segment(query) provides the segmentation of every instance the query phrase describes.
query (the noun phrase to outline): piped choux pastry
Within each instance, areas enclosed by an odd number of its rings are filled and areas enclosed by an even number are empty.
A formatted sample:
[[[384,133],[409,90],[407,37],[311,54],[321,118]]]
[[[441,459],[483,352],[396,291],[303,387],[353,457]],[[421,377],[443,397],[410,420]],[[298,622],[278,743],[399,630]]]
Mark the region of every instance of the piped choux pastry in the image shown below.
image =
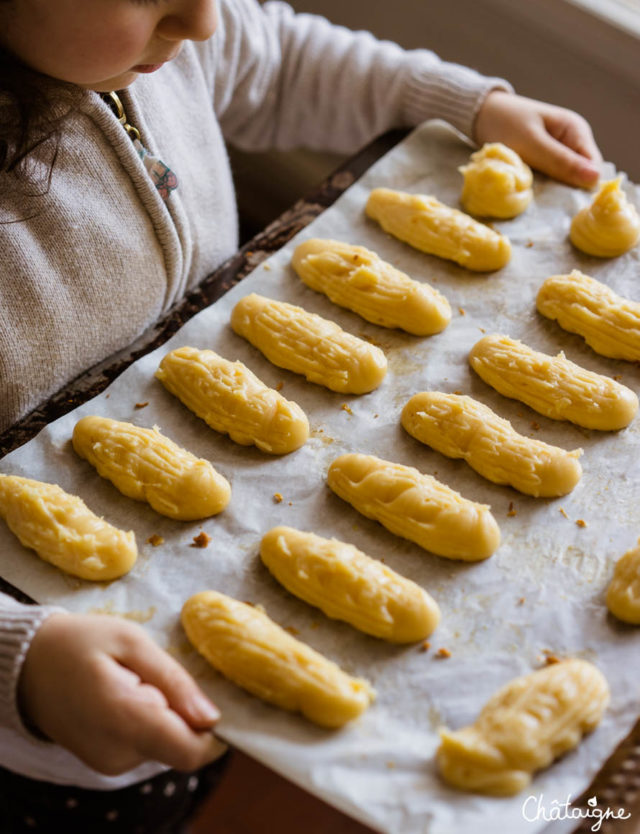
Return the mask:
[[[613,431],[626,427],[634,417],[638,408],[638,398],[632,390],[610,378],[587,370],[568,360],[562,352],[555,357],[534,350],[521,342],[499,334],[482,337],[473,347],[469,356],[470,365],[482,379],[503,395],[521,401],[545,416],[557,420],[566,420],[589,429]]]
[[[222,511],[230,501],[231,491],[228,481],[218,473],[209,461],[198,458],[166,437],[156,428],[143,428],[130,423],[97,416],[87,416],[77,422],[73,432],[72,442],[74,451],[96,468],[101,476],[110,480],[119,491],[128,497],[149,503],[154,510],[175,520],[193,520],[206,518]]]
[[[335,323],[294,305],[252,293],[239,300],[232,311],[231,324],[233,330],[261,351],[268,360],[279,367],[304,375],[307,380],[341,393],[364,394],[376,389],[381,383],[387,371],[387,360],[382,350],[363,340],[346,332]]]
[[[348,675],[334,663],[293,636],[271,620],[263,610],[215,591],[203,591],[189,598],[182,608],[181,621],[189,640],[213,667],[238,686],[269,703],[289,711],[299,712],[318,725],[329,728],[337,728],[356,718],[366,710],[375,698],[374,690],[366,680]]]
[[[400,575],[381,562],[368,556],[354,546],[333,538],[327,539],[310,532],[304,532],[291,527],[282,526],[271,529],[263,536],[260,547],[260,558],[276,579],[289,591],[310,604],[319,608],[329,617],[343,621],[368,634],[396,643],[409,643],[425,639],[437,627],[440,617],[438,605],[429,594],[414,582]]]
[[[552,276],[546,279],[538,291],[536,303],[538,311],[546,317],[557,321],[562,328],[583,337],[592,349],[603,356],[631,361],[640,361],[640,303],[621,297],[605,284],[574,269],[570,274]]]
[[[506,237],[458,210],[445,205],[432,196],[402,192],[384,188],[377,188],[371,191],[366,207],[366,214],[378,222],[385,231],[423,252],[453,261],[461,266],[474,271],[486,272],[501,269],[509,262],[511,255],[511,245]]]
[[[22,545],[35,551],[41,559],[74,576],[90,581],[108,581],[116,579],[130,571],[136,562],[138,553],[134,533],[121,531],[93,513],[79,497],[66,492],[58,485],[11,475],[0,475],[0,514]]]
[[[391,328],[399,328],[417,336],[431,335],[442,331],[451,321],[451,309],[448,301],[441,293],[427,284],[416,281],[380,258],[376,253],[366,248],[332,240],[312,239],[297,245],[292,258],[292,265],[301,280],[312,289],[325,294],[334,303],[351,310],[374,324]]]
[[[339,496],[368,518],[376,519],[391,532],[414,542],[426,550],[446,558],[473,561],[485,560],[499,547],[500,532],[489,506],[471,501],[429,475],[423,474],[417,469],[364,454],[344,454],[331,463],[328,473],[328,486]]]
[[[609,687],[602,673],[592,664],[580,659],[568,659],[514,679],[502,688],[487,702],[474,724],[456,731],[441,730],[441,744],[435,756],[439,772],[447,783],[461,790],[496,796],[514,795],[530,785],[534,772],[552,764],[555,759],[577,746],[584,735],[594,730],[600,722],[609,702]]]
[[[502,143],[488,143],[472,154],[469,163],[459,168],[464,177],[461,201],[464,210],[471,215],[504,219],[513,218],[525,211],[531,201],[533,194],[532,187],[533,177],[531,169],[525,164],[517,153]]]
[[[640,236],[640,217],[636,209],[628,200],[620,186],[621,177],[602,184],[592,203],[578,212],[573,218],[570,229],[570,239],[573,245],[586,254],[604,258],[616,257],[623,254],[636,245]]]
[[[401,416],[402,426],[415,438],[449,457],[463,459],[482,476],[497,484],[508,484],[523,493],[537,497],[557,497],[569,493],[580,480],[582,470],[578,459],[582,453],[581,449],[570,451],[519,434],[507,420],[499,416],[487,406],[469,396],[434,392],[423,392],[415,395],[406,403]]]
[[[241,445],[255,445],[262,451],[272,454],[287,454],[301,447],[309,437],[308,419],[300,407],[263,383],[242,363],[229,361],[210,350],[200,350],[190,347],[183,347],[172,351],[163,358],[155,375],[170,392],[180,399],[183,404],[215,430],[228,435],[235,442]]]

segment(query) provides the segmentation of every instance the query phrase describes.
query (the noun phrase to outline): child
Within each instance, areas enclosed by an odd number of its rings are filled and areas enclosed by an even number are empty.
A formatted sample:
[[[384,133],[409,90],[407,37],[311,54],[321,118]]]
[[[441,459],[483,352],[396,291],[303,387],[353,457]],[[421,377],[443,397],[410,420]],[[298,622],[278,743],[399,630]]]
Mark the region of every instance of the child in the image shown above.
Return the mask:
[[[587,123],[574,112],[516,96],[506,82],[442,61],[426,50],[408,52],[365,33],[353,33],[310,15],[296,15],[284,3],[245,0],[0,0],[0,397],[0,430],[5,429],[88,367],[129,344],[237,249],[237,216],[224,139],[246,149],[305,147],[351,153],[385,130],[442,117],[477,142],[505,141],[535,168],[574,185],[590,185],[597,179],[600,156]],[[141,628],[114,618],[72,615],[50,607],[23,606],[0,595],[0,792],[4,802],[4,831],[160,832],[173,830],[190,809],[201,779],[217,779],[216,764],[195,776],[193,772],[222,753],[211,731],[219,714],[180,665],[153,644]]]

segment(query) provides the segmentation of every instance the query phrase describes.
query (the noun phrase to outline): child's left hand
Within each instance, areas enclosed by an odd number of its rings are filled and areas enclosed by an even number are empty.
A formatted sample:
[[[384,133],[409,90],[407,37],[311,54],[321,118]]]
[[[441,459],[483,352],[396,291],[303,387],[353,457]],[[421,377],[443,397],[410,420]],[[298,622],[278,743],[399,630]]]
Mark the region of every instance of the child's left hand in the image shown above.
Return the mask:
[[[570,110],[503,91],[495,90],[487,95],[476,117],[474,128],[474,139],[480,145],[489,142],[502,142],[517,152],[525,162],[543,173],[572,185],[586,187],[592,186],[597,182],[602,157],[596,144],[589,124],[582,116]]]

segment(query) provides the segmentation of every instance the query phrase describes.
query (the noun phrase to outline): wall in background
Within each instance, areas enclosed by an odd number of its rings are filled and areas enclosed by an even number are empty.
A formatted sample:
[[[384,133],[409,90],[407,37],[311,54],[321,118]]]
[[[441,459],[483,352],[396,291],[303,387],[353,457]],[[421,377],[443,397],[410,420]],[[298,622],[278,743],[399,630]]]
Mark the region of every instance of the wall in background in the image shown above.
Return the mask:
[[[640,136],[640,38],[590,14],[567,0],[392,0],[288,0],[296,10],[322,14],[339,24],[369,30],[378,36],[396,41],[407,48],[428,47],[445,59],[473,67],[485,74],[506,77],[520,94],[553,102],[580,111],[590,122],[604,155],[634,180],[640,182],[640,154],[637,147]],[[233,156],[242,197],[246,178],[253,178],[254,193],[267,210],[254,219],[257,225],[276,215],[333,168],[340,158],[307,153],[269,156],[269,165],[245,155]]]

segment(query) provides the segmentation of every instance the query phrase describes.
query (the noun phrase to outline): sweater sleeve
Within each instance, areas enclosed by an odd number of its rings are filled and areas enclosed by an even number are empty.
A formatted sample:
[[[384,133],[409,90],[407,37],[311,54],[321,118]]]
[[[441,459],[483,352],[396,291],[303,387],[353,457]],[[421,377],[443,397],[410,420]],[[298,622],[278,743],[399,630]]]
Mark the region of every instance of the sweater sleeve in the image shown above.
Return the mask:
[[[368,32],[354,32],[314,15],[296,13],[284,2],[268,2],[262,7],[254,0],[220,0],[220,25],[215,37],[215,108],[226,139],[247,150],[307,148],[347,153],[357,149],[377,135],[394,127],[413,126],[429,118],[441,118],[471,137],[474,118],[486,94],[493,89],[513,90],[503,79],[485,77],[470,69],[442,61],[430,50],[405,50],[390,41],[380,41]]]
[[[32,639],[40,626],[52,613],[66,613],[62,608],[51,606],[25,605],[0,592],[0,726],[12,729],[23,735],[33,738],[23,722],[17,704],[17,686],[20,673]]]

